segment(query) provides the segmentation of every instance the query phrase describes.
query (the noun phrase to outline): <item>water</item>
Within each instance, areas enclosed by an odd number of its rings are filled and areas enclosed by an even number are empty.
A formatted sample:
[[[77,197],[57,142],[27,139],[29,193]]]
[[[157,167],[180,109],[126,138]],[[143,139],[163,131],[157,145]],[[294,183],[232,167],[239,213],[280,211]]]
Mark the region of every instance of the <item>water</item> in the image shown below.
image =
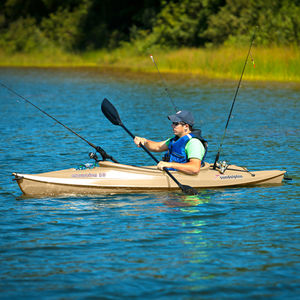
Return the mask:
[[[299,87],[295,84],[253,83],[243,82],[223,146],[222,158],[234,164],[246,166],[251,170],[286,169],[293,180],[280,186],[202,190],[199,196],[186,196],[181,193],[126,194],[78,197],[30,198],[22,196],[17,184],[11,180],[11,172],[35,173],[68,168],[89,162],[87,153],[93,150],[89,145],[2,87],[0,89],[0,131],[1,135],[0,158],[0,252],[0,299],[261,299],[299,299],[300,290],[299,201]],[[0,80],[93,143],[102,147],[111,155],[122,163],[140,165],[153,163],[146,153],[136,147],[126,132],[119,127],[113,125],[101,114],[100,103],[106,96],[116,107],[124,123],[134,134],[158,140],[169,137],[171,133],[170,124],[165,115],[175,112],[157,76],[133,75],[86,69],[4,69],[0,73]],[[209,142],[208,161],[213,161],[218,148],[236,87],[237,82],[200,80],[196,78],[166,76],[170,92],[176,105],[184,109],[193,110],[198,125]]]

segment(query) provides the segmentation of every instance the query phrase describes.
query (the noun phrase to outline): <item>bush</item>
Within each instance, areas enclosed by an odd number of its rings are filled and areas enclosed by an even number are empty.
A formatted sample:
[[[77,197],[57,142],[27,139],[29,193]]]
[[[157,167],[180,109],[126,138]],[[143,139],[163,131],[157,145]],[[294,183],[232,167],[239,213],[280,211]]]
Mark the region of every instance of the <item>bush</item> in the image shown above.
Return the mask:
[[[236,43],[248,43],[250,38],[251,31],[254,27],[259,26],[256,39],[256,44],[265,45],[263,46],[277,45],[300,44],[300,38],[299,34],[300,30],[300,9],[299,2],[290,0],[276,1],[271,2],[263,0],[229,0],[226,5],[222,7],[218,13],[210,16],[208,20],[208,26],[207,30],[203,32],[203,36],[210,40],[215,45],[226,43],[227,44],[236,45]]]
[[[49,17],[42,20],[41,24],[41,28],[46,37],[52,41],[58,46],[62,48],[67,50],[71,50],[75,48],[80,42],[84,35],[84,33],[81,29],[88,12],[88,7],[85,3],[73,11],[66,9],[59,8],[55,13],[51,13]]]
[[[50,42],[39,29],[36,25],[35,19],[31,18],[19,18],[18,20],[10,24],[8,29],[0,34],[0,46],[5,52],[10,53],[21,52],[28,53],[34,50],[40,50],[50,45]]]
[[[209,1],[203,0],[184,0],[178,2],[176,1],[166,4],[158,16],[155,24],[153,28],[153,38],[156,44],[164,45],[173,47],[192,46],[197,46],[204,45],[207,40],[208,39],[200,34],[207,28],[207,22],[209,15],[216,12],[223,3],[225,1],[219,0],[213,0]]]

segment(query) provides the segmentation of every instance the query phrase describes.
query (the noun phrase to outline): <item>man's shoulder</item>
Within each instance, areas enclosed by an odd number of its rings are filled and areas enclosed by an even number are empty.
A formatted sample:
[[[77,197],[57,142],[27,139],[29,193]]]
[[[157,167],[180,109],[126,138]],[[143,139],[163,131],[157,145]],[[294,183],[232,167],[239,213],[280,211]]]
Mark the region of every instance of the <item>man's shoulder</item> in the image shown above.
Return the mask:
[[[192,158],[196,158],[202,160],[203,157],[205,152],[205,149],[202,143],[199,139],[195,138],[192,138],[187,144],[185,148],[185,150],[189,159]]]
[[[188,141],[187,145],[189,144],[191,146],[199,147],[203,147],[203,144],[202,143],[198,138],[194,137]]]

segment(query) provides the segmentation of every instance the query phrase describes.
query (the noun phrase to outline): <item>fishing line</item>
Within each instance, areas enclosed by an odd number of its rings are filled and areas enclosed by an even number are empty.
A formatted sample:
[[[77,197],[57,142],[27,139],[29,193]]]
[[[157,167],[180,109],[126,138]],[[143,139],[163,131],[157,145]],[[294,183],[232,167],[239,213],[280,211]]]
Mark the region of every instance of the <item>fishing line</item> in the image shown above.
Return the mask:
[[[245,69],[247,63],[255,37],[256,32],[258,27],[256,27],[254,31],[253,35],[251,39],[250,45],[246,59],[244,65],[241,75],[234,97],[230,111],[226,124],[223,136],[222,137],[220,145],[214,162],[213,169],[216,169],[216,165],[220,155],[222,149],[222,145],[226,134],[226,132],[230,119],[233,109],[236,99],[240,86]],[[253,65],[254,64],[254,60],[252,59]],[[251,55],[251,59],[252,57]]]
[[[178,112],[179,110],[177,106],[175,104],[171,96],[170,95],[166,82],[162,76],[154,59],[153,55],[150,55],[150,57],[156,68],[159,74],[161,80],[164,86],[164,88],[175,110],[175,112]]]
[[[7,89],[8,90],[12,93],[31,105],[47,116],[55,121],[74,134],[87,143],[92,147],[99,153],[100,153],[103,159],[104,160],[108,158],[115,162],[118,162],[115,160],[109,155],[100,147],[95,145],[88,141],[84,138],[78,134],[70,128],[62,123],[54,117],[49,114],[45,111],[40,108],[36,105],[21,95],[11,88],[1,82],[0,81],[0,85]],[[20,103],[19,101],[16,102]]]

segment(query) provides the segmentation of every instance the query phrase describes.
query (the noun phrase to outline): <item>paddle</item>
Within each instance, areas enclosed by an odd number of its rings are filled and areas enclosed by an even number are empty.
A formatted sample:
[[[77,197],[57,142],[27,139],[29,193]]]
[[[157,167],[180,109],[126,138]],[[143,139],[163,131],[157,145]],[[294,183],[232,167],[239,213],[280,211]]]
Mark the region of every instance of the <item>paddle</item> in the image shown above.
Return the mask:
[[[115,107],[111,104],[109,100],[105,98],[102,103],[101,105],[101,109],[103,113],[106,117],[112,124],[120,126],[134,139],[135,137],[125,126],[122,122],[118,113]],[[198,195],[197,191],[193,188],[187,185],[183,185],[171,174],[167,168],[164,168],[164,170],[180,188],[185,194],[192,195]],[[140,144],[141,148],[150,155],[153,160],[157,163],[159,163],[159,162],[144,145]]]

